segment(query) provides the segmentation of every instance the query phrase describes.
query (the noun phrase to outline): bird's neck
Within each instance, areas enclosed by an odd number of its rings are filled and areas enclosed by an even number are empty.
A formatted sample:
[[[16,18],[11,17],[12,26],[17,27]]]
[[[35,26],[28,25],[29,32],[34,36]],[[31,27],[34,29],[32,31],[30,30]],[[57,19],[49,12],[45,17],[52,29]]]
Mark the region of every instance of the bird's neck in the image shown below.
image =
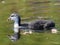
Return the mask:
[[[16,22],[15,20],[14,24],[18,24],[17,20]]]

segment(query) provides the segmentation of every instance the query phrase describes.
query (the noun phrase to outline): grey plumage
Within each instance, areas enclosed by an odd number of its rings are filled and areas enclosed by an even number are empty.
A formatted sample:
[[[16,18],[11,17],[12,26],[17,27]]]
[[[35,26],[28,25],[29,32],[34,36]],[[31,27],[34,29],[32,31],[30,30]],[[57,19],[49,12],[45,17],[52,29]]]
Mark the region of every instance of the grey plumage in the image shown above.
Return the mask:
[[[53,21],[49,20],[40,20],[33,22],[29,25],[31,29],[36,30],[42,30],[47,29],[51,29],[55,27],[55,23]]]

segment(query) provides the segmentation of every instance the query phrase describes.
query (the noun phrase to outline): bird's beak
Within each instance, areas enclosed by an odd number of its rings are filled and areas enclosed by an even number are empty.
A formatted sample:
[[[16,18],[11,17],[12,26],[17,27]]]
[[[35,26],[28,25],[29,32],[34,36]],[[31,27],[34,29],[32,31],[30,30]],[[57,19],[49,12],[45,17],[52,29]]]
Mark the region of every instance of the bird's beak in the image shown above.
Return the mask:
[[[6,20],[9,21],[11,19],[9,18]]]

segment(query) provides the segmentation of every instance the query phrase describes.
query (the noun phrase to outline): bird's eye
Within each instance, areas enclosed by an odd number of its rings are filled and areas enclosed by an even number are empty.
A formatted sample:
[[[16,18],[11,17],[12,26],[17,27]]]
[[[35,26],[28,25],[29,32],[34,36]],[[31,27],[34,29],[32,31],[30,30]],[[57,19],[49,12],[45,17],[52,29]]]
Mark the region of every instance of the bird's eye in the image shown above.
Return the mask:
[[[14,15],[10,16],[13,17],[14,17]]]

